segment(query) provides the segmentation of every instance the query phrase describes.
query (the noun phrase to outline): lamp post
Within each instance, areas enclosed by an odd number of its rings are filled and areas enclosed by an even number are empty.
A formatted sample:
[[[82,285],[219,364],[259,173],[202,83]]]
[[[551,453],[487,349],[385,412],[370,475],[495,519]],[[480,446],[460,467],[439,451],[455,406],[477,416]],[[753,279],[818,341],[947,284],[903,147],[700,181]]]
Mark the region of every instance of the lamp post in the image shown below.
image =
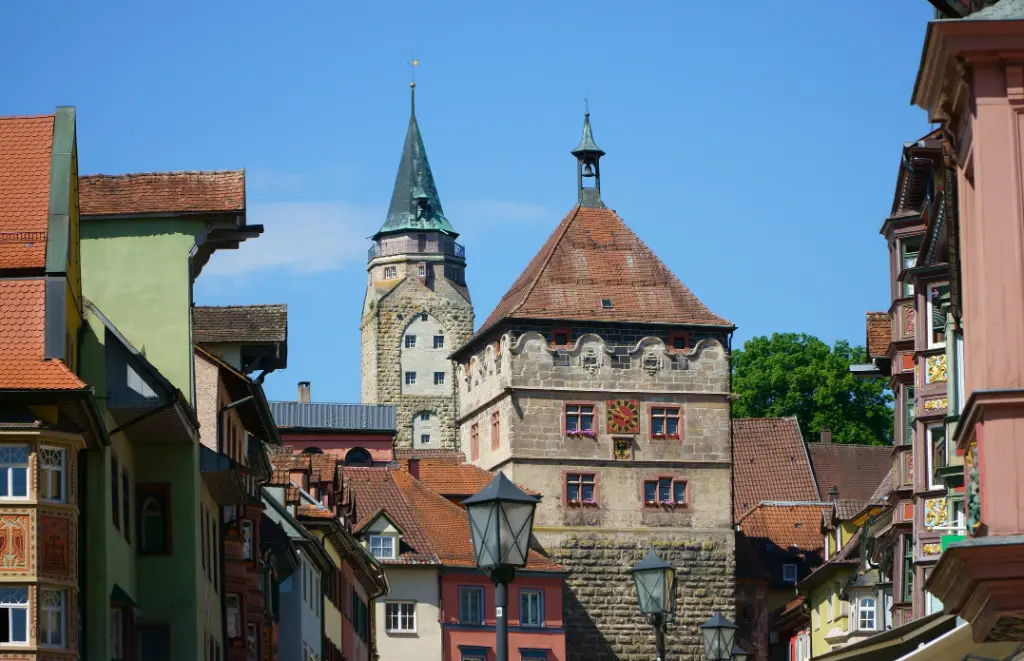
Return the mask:
[[[651,548],[645,557],[633,567],[631,571],[639,602],[640,609],[654,629],[658,661],[664,661],[665,655],[664,631],[666,623],[674,619],[676,600],[676,587],[675,568],[660,558]]]
[[[732,661],[748,661],[749,655],[747,651],[742,648],[734,642],[732,657]]]
[[[700,626],[702,642],[706,661],[732,661],[736,650],[734,641],[737,628],[735,624],[723,616],[720,612],[716,612],[714,616]],[[742,659],[746,659],[746,653],[740,648],[739,652],[743,654]]]
[[[535,509],[540,498],[525,493],[499,471],[494,478],[484,489],[462,501],[468,512],[471,535],[477,567],[486,572],[495,585],[496,623],[496,661],[508,661],[507,598],[507,586],[514,578],[516,569],[526,565]]]

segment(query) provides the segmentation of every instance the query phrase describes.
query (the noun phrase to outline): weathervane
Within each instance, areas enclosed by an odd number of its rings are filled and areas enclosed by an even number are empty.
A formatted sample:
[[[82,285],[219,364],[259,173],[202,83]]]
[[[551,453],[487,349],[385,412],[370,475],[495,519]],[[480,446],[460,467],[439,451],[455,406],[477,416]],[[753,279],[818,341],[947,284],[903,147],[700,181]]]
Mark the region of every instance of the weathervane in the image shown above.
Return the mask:
[[[415,89],[416,85],[415,78],[415,70],[419,65],[419,61],[414,55],[410,62],[411,78],[410,84],[411,94],[411,104],[413,115],[415,112]]]

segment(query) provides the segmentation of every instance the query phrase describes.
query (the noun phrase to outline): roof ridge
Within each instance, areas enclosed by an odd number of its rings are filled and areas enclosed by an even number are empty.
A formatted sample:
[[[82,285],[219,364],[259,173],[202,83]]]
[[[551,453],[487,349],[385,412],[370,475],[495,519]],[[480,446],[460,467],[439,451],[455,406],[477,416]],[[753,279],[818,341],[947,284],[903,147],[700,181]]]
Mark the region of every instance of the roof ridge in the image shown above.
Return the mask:
[[[96,179],[100,178],[113,179],[122,179],[135,177],[154,176],[173,176],[203,174],[203,175],[224,174],[245,174],[245,167],[238,169],[226,170],[183,170],[161,171],[140,172],[116,174],[107,174],[101,173],[80,175],[78,179]]]
[[[256,307],[287,307],[288,303],[255,303],[253,304],[216,305],[193,305],[197,308],[210,309],[244,309]]]
[[[28,115],[8,115],[0,117],[0,120],[16,120],[39,119],[53,119],[57,116],[52,113],[48,114]]]
[[[552,248],[541,263],[533,280],[523,294],[516,306],[505,315],[507,317],[514,315],[525,303],[541,278],[565,235],[569,228],[579,215],[581,205],[577,204],[574,208],[561,229],[561,233],[554,240]]]

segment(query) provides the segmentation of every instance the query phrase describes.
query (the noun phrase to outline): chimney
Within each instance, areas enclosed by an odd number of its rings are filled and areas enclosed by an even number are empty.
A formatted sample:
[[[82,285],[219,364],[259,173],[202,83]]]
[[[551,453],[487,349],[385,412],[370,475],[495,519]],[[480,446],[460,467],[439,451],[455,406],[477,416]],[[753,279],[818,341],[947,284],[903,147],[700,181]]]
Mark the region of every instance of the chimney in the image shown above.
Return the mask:
[[[838,500],[839,495],[839,491],[836,485],[832,485],[828,492],[829,499],[834,502]]]
[[[823,428],[820,433],[820,443],[825,444],[831,444],[832,440],[832,434],[831,430],[827,428]]]
[[[413,478],[418,479],[420,475],[419,468],[420,461],[418,457],[413,456],[408,459],[408,472]]]
[[[298,397],[297,401],[300,403],[310,403],[310,397],[311,383],[308,381],[300,381],[298,384]]]

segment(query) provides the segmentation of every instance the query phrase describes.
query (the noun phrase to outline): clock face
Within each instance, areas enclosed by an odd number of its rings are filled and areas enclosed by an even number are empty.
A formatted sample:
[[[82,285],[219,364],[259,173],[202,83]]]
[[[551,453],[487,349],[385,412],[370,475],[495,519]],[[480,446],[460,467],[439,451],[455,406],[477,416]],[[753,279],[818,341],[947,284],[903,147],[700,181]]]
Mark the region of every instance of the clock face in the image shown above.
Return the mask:
[[[623,433],[634,434],[639,432],[639,404],[638,400],[607,400],[607,426],[610,433]]]

